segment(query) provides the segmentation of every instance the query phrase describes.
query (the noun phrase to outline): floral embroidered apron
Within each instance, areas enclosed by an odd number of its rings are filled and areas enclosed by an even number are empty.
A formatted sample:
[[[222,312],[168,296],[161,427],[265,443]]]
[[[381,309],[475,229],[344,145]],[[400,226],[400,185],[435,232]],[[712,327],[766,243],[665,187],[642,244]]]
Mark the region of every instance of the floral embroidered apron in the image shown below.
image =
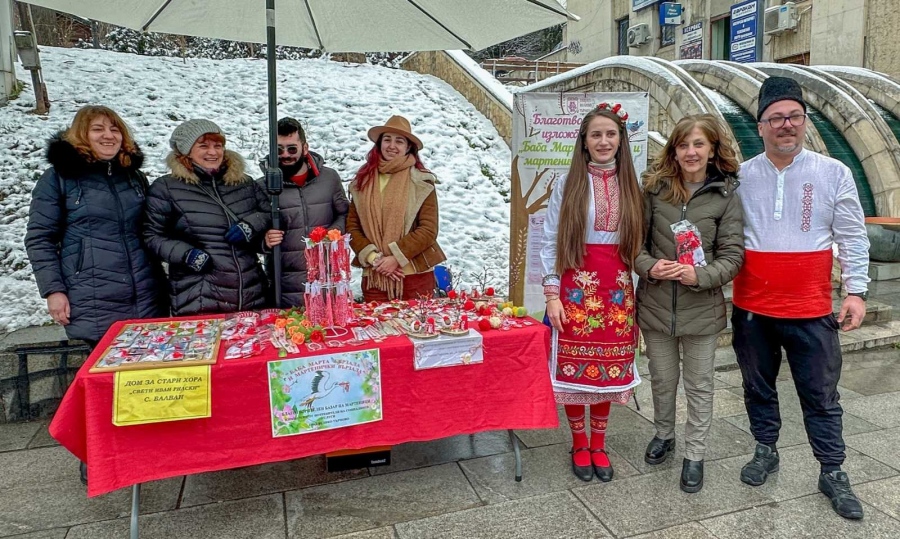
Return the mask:
[[[584,262],[581,269],[567,271],[561,276],[560,297],[567,320],[563,331],[554,339],[554,352],[551,356],[551,370],[558,403],[581,403],[575,396],[579,393],[621,393],[604,399],[590,399],[584,402],[608,400],[627,402],[631,388],[640,383],[635,360],[637,332],[635,321],[635,301],[631,273],[618,254],[617,244],[587,244]]]

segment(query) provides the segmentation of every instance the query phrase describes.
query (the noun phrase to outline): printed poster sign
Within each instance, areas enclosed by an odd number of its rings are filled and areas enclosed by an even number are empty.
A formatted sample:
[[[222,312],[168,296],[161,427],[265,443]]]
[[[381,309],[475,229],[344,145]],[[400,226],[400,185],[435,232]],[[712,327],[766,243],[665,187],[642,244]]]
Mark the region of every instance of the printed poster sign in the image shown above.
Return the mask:
[[[117,426],[125,426],[211,417],[210,382],[210,365],[122,371],[115,372],[114,383],[113,414],[113,424]]]
[[[684,59],[702,59],[702,51],[703,35],[702,22],[699,22],[682,29],[682,42],[680,47],[679,58]]]
[[[761,60],[760,14],[763,0],[748,0],[732,6],[731,13],[730,39],[731,45],[729,59],[734,62],[749,63]]]
[[[526,285],[541,285],[542,279],[542,269],[541,252],[543,244],[543,230],[546,210],[540,210],[536,213],[528,216],[528,227],[526,277]]]
[[[269,362],[267,366],[270,391],[270,409],[273,438],[346,427],[382,420],[382,405],[379,349],[362,351],[340,353]]]
[[[647,92],[625,93],[554,93],[526,92],[515,94],[513,122],[511,192],[510,290],[512,301],[525,306],[531,316],[541,319],[545,306],[541,282],[542,270],[540,258],[540,248],[543,238],[543,218],[553,185],[560,176],[568,172],[581,121],[585,114],[602,102],[620,103],[629,116],[626,126],[635,169],[639,178],[647,166],[649,100]]]

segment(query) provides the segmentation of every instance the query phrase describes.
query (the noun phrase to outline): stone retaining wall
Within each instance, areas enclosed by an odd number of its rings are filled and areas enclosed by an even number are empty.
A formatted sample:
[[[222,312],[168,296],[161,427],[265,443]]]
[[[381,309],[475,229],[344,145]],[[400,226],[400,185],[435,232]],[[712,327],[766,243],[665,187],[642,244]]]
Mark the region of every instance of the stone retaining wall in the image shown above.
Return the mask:
[[[453,58],[443,51],[416,52],[405,60],[402,65],[404,69],[437,77],[445,81],[464,96],[467,100],[493,124],[507,145],[511,145],[512,133],[512,111],[507,105],[501,102],[487,89],[458,64]]]

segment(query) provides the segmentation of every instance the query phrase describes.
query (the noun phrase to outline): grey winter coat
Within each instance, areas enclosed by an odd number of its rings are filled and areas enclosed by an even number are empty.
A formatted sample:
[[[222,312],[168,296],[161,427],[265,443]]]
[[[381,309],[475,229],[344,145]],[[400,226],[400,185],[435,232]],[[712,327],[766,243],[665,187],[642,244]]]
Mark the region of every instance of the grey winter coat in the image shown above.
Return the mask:
[[[149,248],[170,265],[168,282],[173,315],[179,316],[203,313],[219,313],[262,308],[266,302],[267,280],[257,255],[260,250],[262,235],[271,226],[270,207],[266,196],[245,170],[244,162],[238,153],[226,150],[223,168],[214,178],[198,167],[187,169],[171,153],[166,161],[172,173],[155,180],[149,190],[144,238]],[[184,259],[193,248],[201,249],[211,256],[212,271],[197,273],[187,266]],[[253,232],[251,241],[232,244],[225,240],[226,233],[236,221],[235,217],[249,224]]]
[[[685,205],[673,205],[662,200],[667,186],[655,192],[645,192],[645,244],[636,260],[635,271],[641,277],[637,292],[637,320],[641,329],[665,333],[672,336],[695,335],[713,335],[726,328],[726,304],[721,287],[734,279],[743,263],[744,257],[743,215],[741,203],[736,193],[739,183],[736,177],[724,177],[717,173],[710,177]],[[707,266],[695,268],[698,280],[697,286],[686,286],[677,281],[658,281],[649,277],[650,270],[659,259],[676,260],[676,245],[670,225],[685,219],[696,225],[699,230]]]
[[[335,170],[324,166],[324,158],[313,152],[309,152],[315,164],[314,168],[309,168],[309,175],[302,188],[288,178],[284,178],[284,187],[279,199],[281,222],[280,228],[286,232],[281,245],[282,273],[282,292],[281,307],[303,306],[307,269],[304,238],[309,236],[310,231],[316,227],[335,228],[344,232],[349,203],[339,176]],[[272,254],[268,253],[266,257],[267,272],[270,278],[274,275]],[[264,178],[258,181],[260,186],[264,191],[266,185]]]
[[[90,162],[68,142],[62,140],[60,134],[50,140],[46,156],[52,166],[40,177],[33,190],[25,243],[40,294],[44,298],[56,292],[66,293],[70,307],[70,323],[64,327],[69,338],[99,341],[113,322],[125,319],[165,316],[161,268],[145,249],[140,239],[147,186],[146,177],[139,171],[144,157],[139,151],[131,156],[131,165],[124,169],[117,160]]]

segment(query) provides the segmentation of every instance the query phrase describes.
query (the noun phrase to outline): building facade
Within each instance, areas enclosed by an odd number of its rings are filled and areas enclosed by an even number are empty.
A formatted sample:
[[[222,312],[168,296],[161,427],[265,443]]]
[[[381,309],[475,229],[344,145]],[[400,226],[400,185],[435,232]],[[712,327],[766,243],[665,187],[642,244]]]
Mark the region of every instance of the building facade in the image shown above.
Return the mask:
[[[659,0],[568,0],[567,9],[580,17],[579,21],[569,22],[565,30],[565,61],[588,63],[615,55],[653,56],[669,60],[694,59],[729,60],[732,52],[732,38],[736,30],[732,26],[732,9],[747,4],[746,0],[677,0],[682,11],[680,24],[662,26],[659,13],[665,4]],[[862,67],[900,78],[900,40],[895,38],[900,25],[900,3],[895,0],[799,0],[792,2],[793,28],[777,34],[767,34],[762,19],[754,27],[760,36],[761,50],[753,57],[744,56],[743,60],[810,65],[840,65]],[[766,9],[788,4],[787,0],[756,0]],[[628,42],[629,29],[640,28],[638,44]]]

